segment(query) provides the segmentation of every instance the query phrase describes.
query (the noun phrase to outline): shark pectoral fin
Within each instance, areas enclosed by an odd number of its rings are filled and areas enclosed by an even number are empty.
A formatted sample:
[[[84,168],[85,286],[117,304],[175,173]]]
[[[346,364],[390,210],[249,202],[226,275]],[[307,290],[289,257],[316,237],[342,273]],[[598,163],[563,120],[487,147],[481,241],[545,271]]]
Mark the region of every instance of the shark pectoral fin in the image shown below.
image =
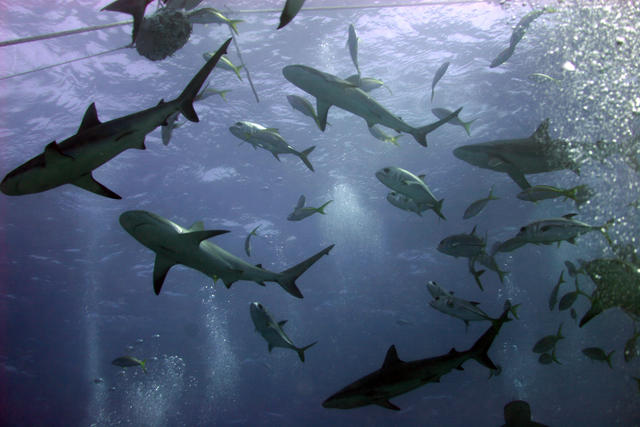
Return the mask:
[[[191,231],[184,233],[180,234],[180,238],[190,242],[195,245],[199,245],[202,241],[218,235],[224,234],[229,232],[229,230],[203,230],[199,231]]]
[[[49,165],[57,163],[61,161],[65,161],[74,160],[73,157],[66,154],[61,151],[56,141],[52,141],[52,142],[46,145],[44,151],[45,167],[49,166]]]
[[[279,162],[280,160],[278,156],[278,153],[276,153],[272,152],[272,154]]]
[[[328,111],[331,106],[332,105],[328,103],[317,98],[317,108],[318,124],[322,132],[324,132],[326,128],[327,122]]]
[[[82,131],[101,124],[100,120],[98,118],[97,111],[94,103],[92,103],[87,109],[85,113],[82,121],[77,133],[83,132]]]
[[[278,325],[281,329],[287,322],[287,320],[283,320],[279,322],[278,321]]]
[[[509,168],[507,171],[508,176],[523,190],[531,187],[531,186],[524,175],[521,171],[514,167],[513,168]]]
[[[379,400],[381,401],[376,401],[375,404],[382,407],[393,410],[398,411],[400,410],[400,408],[392,403],[388,400]]]
[[[157,255],[155,259],[154,265],[153,276],[153,281],[154,291],[156,295],[159,295],[164,281],[168,272],[172,266],[176,264],[174,261],[169,258]]]
[[[114,199],[121,199],[121,196],[120,196],[103,185],[98,182],[92,177],[91,173],[89,173],[84,175],[72,182],[72,184],[86,190],[102,196]]]
[[[130,14],[133,16],[134,21],[132,35],[132,45],[137,38],[137,34],[140,28],[144,17],[144,13],[147,5],[150,1],[144,0],[116,0],[100,10],[115,11]]]

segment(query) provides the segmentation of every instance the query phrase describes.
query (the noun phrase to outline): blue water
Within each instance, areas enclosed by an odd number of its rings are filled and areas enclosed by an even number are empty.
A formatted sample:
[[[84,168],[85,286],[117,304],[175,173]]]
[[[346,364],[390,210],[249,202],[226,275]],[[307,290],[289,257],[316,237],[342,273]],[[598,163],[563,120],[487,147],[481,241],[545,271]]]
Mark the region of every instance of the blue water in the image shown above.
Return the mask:
[[[601,162],[591,159],[588,147],[598,140],[629,141],[634,112],[640,110],[637,60],[639,9],[595,2],[585,7],[567,4],[533,22],[511,58],[494,70],[487,66],[508,44],[512,28],[532,8],[519,2],[508,7],[483,3],[302,12],[285,28],[276,32],[279,13],[231,13],[227,16],[243,20],[237,40],[261,101],[257,103],[248,84],[226,70],[213,70],[211,87],[231,89],[226,102],[215,95],[195,105],[201,121],[176,128],[170,145],[162,146],[159,129],[147,136],[147,151],[128,150],[98,169],[93,176],[124,198],[113,201],[68,185],[39,194],[15,197],[1,195],[0,318],[0,421],[6,425],[122,425],[145,426],[204,425],[344,426],[365,425],[495,426],[503,424],[503,405],[518,398],[530,402],[535,421],[555,426],[640,426],[639,357],[625,363],[622,349],[634,330],[633,320],[619,309],[610,309],[580,329],[567,311],[549,311],[547,301],[565,262],[613,255],[599,232],[583,235],[575,245],[532,246],[496,256],[500,268],[510,271],[503,285],[491,270],[483,275],[484,293],[475,284],[464,259],[447,256],[434,249],[442,238],[474,228],[491,243],[507,239],[532,220],[578,212],[581,220],[595,225],[619,217],[612,233],[616,242],[637,245],[638,217],[639,174],[618,155]],[[87,105],[95,101],[102,122],[126,115],[176,97],[203,63],[201,53],[215,50],[230,35],[226,25],[195,25],[190,41],[172,57],[154,64],[130,49],[0,81],[0,168],[6,173],[42,151],[51,140],[61,141],[76,132]],[[329,395],[381,366],[388,347],[394,343],[402,360],[415,360],[468,349],[487,328],[488,322],[465,324],[430,308],[426,281],[434,280],[497,317],[506,298],[521,304],[520,319],[505,324],[488,354],[503,372],[489,379],[489,371],[473,360],[434,383],[393,399],[400,413],[375,406],[343,411],[320,406]],[[149,210],[186,227],[201,219],[207,228],[232,231],[212,240],[230,252],[279,272],[334,242],[335,248],[297,280],[305,299],[294,299],[275,284],[236,283],[229,290],[193,270],[177,266],[170,271],[159,297],[152,292],[153,253],[129,236],[117,223],[120,213],[133,209]],[[301,63],[343,77],[356,73],[345,44],[351,22],[359,36],[359,64],[364,76],[382,79],[393,93],[381,88],[371,93],[380,103],[412,125],[434,122],[431,107],[463,108],[461,118],[474,121],[469,138],[461,127],[444,126],[429,135],[426,149],[405,135],[396,146],[373,139],[363,120],[333,106],[325,133],[287,103],[286,94],[306,95],[282,77],[283,66]],[[472,167],[451,155],[456,146],[497,139],[527,137],[549,116],[552,137],[577,140],[576,153],[584,159],[580,176],[564,171],[528,176],[532,183],[564,187],[588,183],[597,193],[581,210],[561,199],[533,204],[516,199],[519,189],[506,175]],[[2,0],[2,40],[124,20],[124,15],[98,10],[108,2],[39,0],[19,5]],[[126,45],[130,40],[130,26],[0,48],[2,76]],[[437,198],[444,198],[445,222],[429,211],[421,216],[395,208],[385,200],[388,190],[373,175],[384,166],[397,166],[422,175]],[[227,128],[241,119],[275,128],[298,151],[316,145],[310,157],[315,174],[294,156],[281,155],[281,162],[232,136]],[[302,364],[294,352],[277,348],[270,353],[249,319],[249,302],[260,301],[278,320],[287,319],[286,332],[299,347],[317,340]],[[564,336],[555,353],[562,364],[540,365],[531,349],[539,338],[554,333],[562,322]],[[334,199],[323,214],[296,223],[285,220],[302,193],[313,207]],[[499,198],[473,219],[461,220],[469,203],[487,195],[492,184]],[[111,366],[111,360],[127,353],[148,361],[148,372]],[[614,351],[613,367],[585,358],[580,349],[592,346]],[[430,104],[431,77],[443,61],[452,62]],[[260,223],[250,259],[242,250],[247,233]],[[527,77],[537,71],[562,80],[561,84],[533,81]],[[583,296],[574,306],[580,318],[589,307]],[[233,10],[255,9],[255,2],[237,1]],[[259,7],[280,9],[283,1],[263,1]],[[205,0],[203,6],[223,8],[223,3]],[[229,57],[240,62],[232,44]],[[329,5],[309,0],[306,7]],[[576,72],[561,67],[570,60]]]

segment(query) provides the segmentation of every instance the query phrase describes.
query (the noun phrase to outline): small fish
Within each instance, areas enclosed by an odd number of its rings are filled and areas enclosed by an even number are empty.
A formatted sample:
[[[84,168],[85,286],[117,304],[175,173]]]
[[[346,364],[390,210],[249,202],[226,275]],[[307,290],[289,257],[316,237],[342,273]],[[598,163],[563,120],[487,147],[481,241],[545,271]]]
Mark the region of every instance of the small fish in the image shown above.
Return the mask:
[[[104,382],[103,378],[99,377],[98,377],[93,380],[93,381],[95,384],[99,384]]]
[[[578,295],[579,295],[578,291],[573,291],[564,295],[560,300],[558,307],[559,310],[562,311],[569,309],[574,303],[576,300]]]
[[[624,356],[625,362],[629,362],[640,353],[638,346],[638,337],[640,337],[640,332],[634,328],[634,333],[630,339],[626,343],[624,349]]]
[[[440,242],[437,248],[438,251],[455,257],[475,258],[482,252],[483,252],[486,245],[486,242],[476,234],[476,227],[475,225],[470,234],[464,234],[464,233],[452,235],[445,238]]]
[[[488,268],[488,269],[497,273],[499,277],[500,282],[504,284],[504,276],[510,272],[504,271],[499,268],[494,257],[484,251],[480,253],[476,259],[480,264]]]
[[[582,350],[583,354],[592,360],[606,362],[612,370],[611,357],[615,350],[613,350],[609,353],[607,355],[604,350],[598,347],[590,347]]]
[[[436,85],[446,72],[450,64],[449,62],[444,62],[438,69],[436,72],[432,81],[431,100],[431,102],[433,102],[434,94],[434,89]]]
[[[455,117],[448,122],[448,123],[452,125],[462,126],[470,137],[470,126],[476,119],[471,120],[466,122],[461,120],[459,117]],[[434,108],[431,110],[434,115],[440,119],[448,116],[452,113],[450,110],[443,108]]]
[[[205,99],[213,95],[219,95],[225,102],[227,101],[226,96],[226,94],[230,92],[232,90],[220,90],[213,88],[206,88],[206,89],[200,92],[196,98],[196,101],[200,101]]]
[[[388,142],[398,146],[397,139],[403,136],[403,134],[390,135],[384,132],[378,125],[373,125],[375,126],[368,127],[369,131],[373,136],[379,140],[384,142]]]
[[[541,81],[539,82],[546,81],[551,81],[557,83],[561,82],[560,81],[546,74],[542,73],[537,73],[537,72],[529,75],[529,79],[535,81]]]
[[[276,29],[280,29],[287,25],[296,15],[299,12],[303,5],[305,0],[287,0],[281,14],[279,26]]]
[[[347,45],[353,62],[356,68],[358,75],[360,75],[360,71],[358,61],[358,42],[359,40],[356,34],[353,24],[349,24]]]
[[[300,96],[296,95],[288,95],[287,99],[290,105],[296,110],[307,116],[312,118],[319,128],[321,128],[321,125],[319,119],[313,106],[308,100]]]
[[[606,232],[607,228],[615,222],[613,218],[606,223],[601,225],[593,226],[574,219],[575,213],[571,213],[558,218],[539,220],[522,227],[515,238],[527,243],[539,244],[543,244],[547,245],[564,241],[574,244],[577,237],[588,232],[595,231],[600,231],[608,242],[612,243],[611,239]]]
[[[427,185],[424,180],[424,175],[417,176],[410,172],[401,168],[395,167],[386,167],[377,171],[375,175],[382,183],[391,189],[412,199],[418,204],[429,206],[441,219],[447,220],[441,212],[444,199],[437,200]]]
[[[556,284],[552,290],[549,301],[549,309],[552,311],[554,308],[557,301],[557,297],[560,285],[567,282],[563,279],[564,270],[563,270],[560,275]]]
[[[245,240],[244,245],[245,251],[247,255],[247,256],[251,256],[251,245],[250,240],[251,236],[257,236],[256,232],[260,225],[258,225],[249,233]]]
[[[490,68],[494,68],[500,65],[505,62],[512,56],[514,52],[514,48],[510,46],[509,46],[498,54],[492,61],[490,64]]]
[[[397,319],[396,322],[399,326],[412,325],[413,323],[409,321],[402,319]]]
[[[453,295],[453,293],[445,290],[434,281],[427,282],[427,288],[434,299],[428,303],[431,307],[447,315],[463,320],[467,328],[470,321],[495,321],[496,319],[490,317],[482,310],[478,307],[479,303],[472,301],[468,301]]]
[[[324,208],[334,200],[329,200],[318,208],[312,207],[305,207],[305,196],[301,195],[296,206],[295,205],[294,210],[287,218],[287,220],[292,221],[299,221],[316,213],[319,213],[325,215]]]
[[[561,323],[558,329],[557,334],[553,335],[548,335],[539,340],[534,346],[532,350],[535,353],[545,353],[555,348],[558,341],[565,338],[565,337],[561,335],[562,323]]]
[[[489,195],[485,198],[480,199],[470,204],[465,211],[463,215],[463,219],[468,219],[477,215],[485,208],[489,201],[494,200],[498,200],[498,197],[493,196],[493,185],[490,190]]]
[[[587,185],[579,185],[569,189],[563,189],[546,185],[535,185],[537,186],[530,187],[517,194],[517,198],[522,200],[534,202],[547,199],[552,199],[560,197],[564,197],[564,200],[570,199],[574,201],[578,207],[588,201],[593,195],[593,193]]]
[[[214,24],[227,24],[233,31],[237,36],[238,34],[237,24],[245,21],[241,20],[232,20],[224,16],[219,10],[212,8],[202,8],[191,12],[186,15],[190,23],[207,24],[213,23]]]
[[[114,359],[111,363],[113,365],[121,367],[129,367],[140,366],[145,374],[147,373],[146,364],[146,360],[141,360],[131,356],[124,356]]]
[[[348,82],[352,84],[365,92],[369,92],[373,90],[383,86],[392,94],[392,91],[380,80],[375,78],[367,77],[362,77],[358,74],[354,74],[344,79]]]
[[[240,71],[243,67],[243,65],[239,65],[237,66],[232,63],[227,57],[223,55],[220,59],[218,64],[218,68],[234,72],[241,82],[243,80],[241,74],[240,76]],[[207,52],[201,55],[205,61],[209,60],[214,54]]]
[[[423,212],[432,208],[428,205],[415,202],[412,198],[396,192],[391,192],[387,194],[386,200],[393,205],[401,209],[409,211],[414,212],[420,216],[422,216],[422,212]]]

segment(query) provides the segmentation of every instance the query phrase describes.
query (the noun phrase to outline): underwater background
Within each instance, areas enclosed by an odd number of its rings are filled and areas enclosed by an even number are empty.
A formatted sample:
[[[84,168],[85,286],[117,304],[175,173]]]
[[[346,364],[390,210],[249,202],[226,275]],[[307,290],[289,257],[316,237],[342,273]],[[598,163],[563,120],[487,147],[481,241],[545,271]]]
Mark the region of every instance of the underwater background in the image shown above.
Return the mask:
[[[433,5],[302,10],[286,28],[276,31],[282,1],[237,1],[230,3],[206,0],[200,6],[215,7],[239,22],[237,42],[261,102],[257,102],[246,79],[218,67],[210,75],[211,88],[229,89],[225,100],[215,95],[194,104],[201,121],[177,127],[168,146],[163,146],[158,129],[147,136],[147,151],[128,150],[98,169],[93,176],[124,198],[112,201],[68,184],[39,194],[0,197],[0,417],[3,425],[217,425],[340,426],[371,425],[502,426],[504,404],[517,398],[529,402],[534,420],[551,426],[640,426],[640,356],[627,362],[622,354],[638,323],[617,307],[606,311],[581,328],[567,311],[549,310],[549,296],[566,262],[620,256],[615,248],[626,247],[638,254],[640,178],[636,114],[640,112],[639,54],[640,6],[637,2],[439,2]],[[163,61],[151,62],[130,48],[0,81],[0,166],[4,174],[41,152],[47,143],[75,134],[87,106],[93,101],[103,122],[174,99],[203,64],[202,53],[214,51],[231,35],[227,25],[195,25],[187,45]],[[488,322],[464,323],[429,307],[428,280],[434,280],[460,297],[475,301],[492,317],[498,317],[507,298],[520,305],[518,318],[504,325],[488,354],[502,372],[489,378],[490,371],[473,360],[434,383],[392,399],[399,412],[373,405],[351,410],[324,409],[321,402],[344,386],[381,367],[387,348],[394,343],[402,360],[416,360],[468,349],[487,328]],[[232,253],[274,271],[282,271],[332,243],[336,247],[296,281],[305,299],[295,299],[274,284],[236,283],[229,289],[194,270],[177,265],[170,272],[158,297],[152,291],[153,252],[135,241],[118,223],[120,213],[134,209],[148,210],[186,227],[201,219],[207,228],[232,231],[211,240]],[[473,121],[469,137],[461,127],[446,125],[429,134],[427,149],[405,135],[395,145],[374,139],[361,118],[333,106],[325,132],[289,105],[285,96],[293,93],[316,101],[283,78],[282,67],[293,64],[307,65],[344,78],[357,72],[345,44],[351,23],[359,36],[358,57],[361,73],[386,83],[370,95],[412,126],[433,123],[432,107],[463,108],[460,117]],[[572,141],[574,157],[580,160],[580,175],[566,170],[526,176],[531,183],[567,188],[586,183],[594,193],[579,209],[571,200],[545,200],[535,204],[515,198],[520,189],[506,174],[474,167],[452,156],[457,146],[493,140],[528,137],[548,117],[551,137]],[[574,244],[528,246],[495,256],[501,270],[509,271],[502,284],[493,270],[482,275],[483,291],[475,284],[465,262],[435,250],[445,236],[476,231],[490,245],[508,239],[529,222],[575,212],[581,220],[593,225],[616,219],[609,231],[613,247],[598,232],[581,235]],[[108,2],[35,0],[22,3],[0,1],[0,39],[5,40],[124,20],[130,16],[98,11]],[[131,41],[131,25],[0,48],[0,77],[124,46]],[[443,206],[444,221],[428,210],[420,216],[392,206],[374,172],[394,165],[421,175]],[[309,156],[315,173],[294,156],[282,154],[280,163],[264,150],[253,150],[230,133],[228,128],[241,119],[276,129],[297,150],[317,146]],[[251,321],[248,304],[259,300],[277,320],[287,320],[286,332],[298,347],[317,341],[302,364],[294,352],[276,347],[271,353]],[[496,68],[488,65],[507,45],[517,20],[543,5],[555,8],[532,22],[510,59]],[[542,365],[531,348],[542,337],[555,333],[561,323],[563,336],[554,353],[560,363]],[[332,199],[325,212],[295,223],[286,220],[302,193],[313,207]],[[496,199],[474,218],[462,220],[467,205],[487,195],[493,185]],[[147,360],[147,370],[113,367],[111,360],[126,354]],[[611,367],[583,355],[586,346],[614,350]],[[430,100],[433,75],[445,60],[450,65]],[[245,237],[260,224],[250,258],[244,252]],[[590,308],[588,299],[580,295],[573,306],[579,318]],[[304,7],[344,6],[342,1],[308,1]],[[576,288],[565,270],[560,296]],[[581,289],[589,294],[595,286],[581,277]],[[228,57],[235,63],[241,62],[232,43]],[[610,149],[603,156],[600,142],[629,150]],[[348,1],[350,6],[376,5],[375,1]],[[233,12],[261,8],[272,12]],[[530,77],[541,72],[554,80]]]

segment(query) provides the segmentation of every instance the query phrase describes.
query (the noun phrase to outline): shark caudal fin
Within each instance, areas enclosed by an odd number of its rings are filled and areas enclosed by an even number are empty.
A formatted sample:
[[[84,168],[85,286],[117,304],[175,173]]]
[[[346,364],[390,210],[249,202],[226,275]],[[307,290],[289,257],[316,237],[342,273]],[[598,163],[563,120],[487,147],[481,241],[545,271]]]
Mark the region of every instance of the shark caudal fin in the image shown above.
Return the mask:
[[[299,153],[298,154],[299,157],[309,169],[314,173],[314,169],[308,158],[308,155],[315,149],[315,145]]]
[[[300,348],[296,348],[296,350],[301,361],[304,362],[305,362],[305,357],[304,352],[311,347],[317,343],[317,341],[314,342],[304,347]]]
[[[198,93],[213,69],[223,54],[225,54],[232,39],[230,37],[205,64],[189,83],[177,99],[179,102],[179,108],[181,113],[189,120],[193,122],[198,122],[199,119],[193,107],[193,103],[197,97]]]
[[[462,108],[461,106],[460,108],[450,114],[442,119],[433,123],[419,128],[415,128],[411,133],[419,144],[426,147],[427,143],[426,135],[451,120],[455,117],[457,117]]]
[[[295,284],[295,280],[324,255],[328,255],[334,245],[332,244],[309,258],[294,266],[280,273],[279,278],[275,281],[282,286],[285,291],[298,298],[303,298],[302,294]]]
[[[133,16],[132,44],[134,43],[142,23],[146,7],[152,0],[116,0],[100,10],[115,11],[130,14]]]
[[[446,218],[441,212],[444,199],[442,199],[438,201],[433,209],[434,211],[441,219],[446,220]]]
[[[510,301],[507,299],[502,315],[497,319],[492,321],[492,325],[489,328],[476,342],[469,351],[471,353],[471,357],[479,363],[492,370],[496,370],[497,367],[489,357],[488,352],[494,340],[498,334],[500,329],[505,322],[511,320],[507,317],[512,308]]]

